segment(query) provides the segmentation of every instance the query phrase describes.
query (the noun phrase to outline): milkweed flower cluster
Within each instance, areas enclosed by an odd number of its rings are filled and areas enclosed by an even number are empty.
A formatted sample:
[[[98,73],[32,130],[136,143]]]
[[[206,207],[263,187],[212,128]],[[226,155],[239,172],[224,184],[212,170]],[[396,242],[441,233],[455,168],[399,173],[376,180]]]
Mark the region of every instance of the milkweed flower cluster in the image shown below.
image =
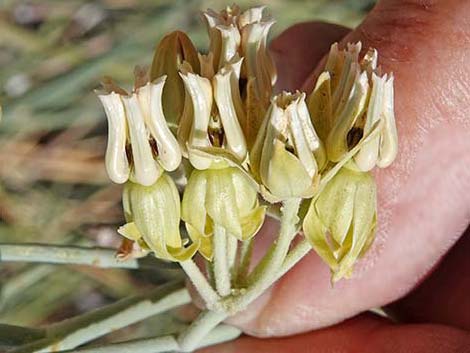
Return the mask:
[[[377,51],[370,49],[361,57],[361,43],[349,44],[344,50],[333,44],[324,69],[312,92],[283,92],[272,95],[277,73],[267,46],[268,33],[274,22],[264,15],[264,6],[242,11],[234,5],[219,12],[209,10],[202,15],[209,37],[209,51],[204,54],[198,53],[188,36],[178,31],[166,35],[159,43],[149,72],[137,68],[134,88],[130,94],[107,78],[98,94],[106,113],[109,126],[106,168],[111,180],[124,185],[123,203],[127,223],[118,230],[121,234],[161,259],[184,262],[198,252],[209,262],[214,261],[214,235],[217,229],[223,229],[230,244],[250,243],[263,223],[268,209],[274,205],[294,199],[303,200],[308,209],[298,222],[311,246],[330,267],[335,281],[351,275],[354,264],[372,242],[376,223],[376,185],[370,171],[376,166],[382,168],[389,166],[397,155],[397,136],[393,108],[393,76],[381,73]],[[185,184],[179,191],[172,176],[176,172],[184,175]],[[231,271],[243,261],[230,261]],[[184,222],[185,234],[181,231],[180,222]]]

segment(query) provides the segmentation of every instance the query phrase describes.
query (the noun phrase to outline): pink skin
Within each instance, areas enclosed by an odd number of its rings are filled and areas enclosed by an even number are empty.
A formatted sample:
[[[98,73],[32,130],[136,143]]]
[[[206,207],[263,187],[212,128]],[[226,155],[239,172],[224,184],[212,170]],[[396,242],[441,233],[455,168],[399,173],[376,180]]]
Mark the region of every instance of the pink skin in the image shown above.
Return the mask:
[[[395,76],[395,105],[400,148],[398,157],[391,167],[376,172],[379,200],[379,213],[377,238],[368,255],[357,264],[352,279],[340,281],[332,288],[328,268],[313,251],[246,311],[231,319],[230,323],[241,327],[247,334],[262,337],[283,336],[301,333],[335,324],[371,308],[385,305],[404,296],[423,279],[464,232],[469,223],[470,215],[470,23],[470,2],[465,0],[433,1],[390,0],[381,2],[360,26],[343,39],[342,43],[361,40],[364,48],[373,47],[379,49],[379,63],[385,72],[393,72]],[[289,29],[276,39],[272,45],[280,71],[280,83],[283,88],[298,89],[329,44],[344,34],[344,29],[334,27],[331,35],[318,37],[326,27],[319,24],[302,24]],[[238,347],[237,352],[263,352],[268,350],[250,348],[263,344],[253,339],[246,339],[232,347]],[[330,329],[297,337],[306,344],[305,338],[329,334]],[[386,332],[387,340],[392,341],[395,333]],[[294,341],[288,352],[295,352],[296,343]],[[311,87],[311,79],[306,85]]]

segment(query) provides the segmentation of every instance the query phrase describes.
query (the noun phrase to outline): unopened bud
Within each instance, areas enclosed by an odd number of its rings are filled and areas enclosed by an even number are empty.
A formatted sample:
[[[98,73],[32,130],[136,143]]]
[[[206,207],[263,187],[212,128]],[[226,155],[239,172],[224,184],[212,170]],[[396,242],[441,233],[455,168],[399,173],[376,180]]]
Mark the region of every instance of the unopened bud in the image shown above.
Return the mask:
[[[351,276],[354,265],[359,257],[363,255],[374,239],[376,220],[376,189],[373,177],[368,172],[358,172],[342,168],[328,183],[317,198],[313,199],[303,223],[303,228],[305,236],[319,256],[328,264],[333,274],[332,280],[337,281],[343,277],[347,278]]]
[[[180,235],[179,229],[180,217],[180,198],[176,187],[170,176],[163,174],[156,183],[150,186],[145,186],[129,182],[125,186],[123,196],[123,204],[126,217],[127,223],[118,230],[121,235],[133,241],[138,242],[141,247],[151,250],[159,258],[171,261],[183,261],[192,257],[199,247],[199,243],[195,242],[186,247]]]
[[[242,241],[250,238],[255,235],[263,223],[265,215],[265,207],[259,205],[256,187],[238,168],[231,167],[219,169],[194,170],[189,179],[183,196],[182,207],[182,218],[185,222],[189,234],[192,240],[201,244],[199,251],[208,259],[212,259],[212,238],[215,224],[222,227],[231,235]]]

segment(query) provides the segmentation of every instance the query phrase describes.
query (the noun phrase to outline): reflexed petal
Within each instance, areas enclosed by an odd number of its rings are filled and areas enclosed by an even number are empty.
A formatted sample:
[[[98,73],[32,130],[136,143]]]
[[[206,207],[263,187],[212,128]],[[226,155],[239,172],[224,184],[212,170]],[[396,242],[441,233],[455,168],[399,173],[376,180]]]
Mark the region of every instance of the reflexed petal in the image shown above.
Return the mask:
[[[189,177],[183,196],[181,213],[182,215],[182,220],[186,222],[189,234],[196,232],[198,235],[206,237],[211,236],[207,231],[206,188],[207,190],[207,175],[202,171],[194,170]],[[188,225],[192,227],[195,231],[191,232]]]
[[[118,228],[117,232],[121,235],[128,239],[133,241],[137,241],[142,238],[142,236],[140,232],[136,226],[134,222],[130,222]]]
[[[105,161],[106,169],[111,180],[117,183],[123,183],[127,181],[129,177],[130,169],[126,154],[126,139],[127,131],[125,111],[119,94],[113,92],[113,93],[98,96],[104,107],[108,122],[108,138]]]
[[[213,246],[212,239],[211,237],[207,237],[203,234],[199,232],[196,228],[192,227],[192,225],[188,223],[186,223],[186,228],[190,237],[191,238],[193,242],[200,244],[199,247],[198,251],[206,260],[211,261],[213,256]]]
[[[154,252],[157,257],[173,261],[180,261],[185,260],[193,256],[199,246],[199,242],[193,242],[189,247],[184,247],[179,231],[180,213],[180,201],[178,192],[172,179],[167,174],[163,174],[153,186],[146,186],[130,183],[126,184],[128,202],[130,206],[133,222],[128,224],[120,230],[127,237],[136,236],[139,232],[146,245]]]
[[[254,208],[258,206],[257,189],[251,180],[240,169],[232,168],[231,173],[231,177],[233,185],[236,191],[235,198],[236,203],[237,207],[240,211],[241,217]]]
[[[231,174],[238,169],[232,168],[224,168],[226,169],[208,170],[204,172],[207,174],[207,186],[206,203],[207,211],[214,224],[220,225],[229,233],[240,239],[242,236],[240,221],[240,215],[237,207],[236,198],[236,191],[232,182]]]

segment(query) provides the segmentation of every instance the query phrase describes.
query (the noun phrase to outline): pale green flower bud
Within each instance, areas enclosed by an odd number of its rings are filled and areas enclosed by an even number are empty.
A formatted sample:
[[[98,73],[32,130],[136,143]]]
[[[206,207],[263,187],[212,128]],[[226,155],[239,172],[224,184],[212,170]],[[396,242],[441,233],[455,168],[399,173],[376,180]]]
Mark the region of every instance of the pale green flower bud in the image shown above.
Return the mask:
[[[362,171],[369,171],[376,165],[382,168],[389,166],[396,157],[398,145],[397,133],[394,114],[393,76],[384,75],[380,77],[377,65],[378,55],[376,49],[370,49],[360,62],[359,55],[361,48],[360,42],[353,45],[349,44],[346,50],[338,50],[337,43],[332,46],[326,65],[325,71],[320,77],[316,88],[309,98],[309,106],[315,126],[318,130],[320,135],[326,142],[326,148],[328,159],[334,162],[338,162],[342,160],[345,154],[360,142],[362,138],[370,133],[373,127],[378,126],[379,132],[373,139],[360,148],[349,167]],[[323,108],[315,108],[319,102]]]
[[[106,94],[98,94],[103,105],[108,119],[108,145],[106,155],[106,168],[111,180],[117,183],[123,183],[130,179],[137,183],[148,186],[154,184],[164,170],[173,171],[181,164],[181,152],[176,139],[168,128],[162,109],[162,90],[165,83],[165,76],[152,83],[148,83],[135,89],[131,95],[109,83],[108,89],[113,91]]]
[[[166,260],[173,261],[183,261],[191,258],[198,249],[199,243],[195,242],[190,245],[185,247],[179,231],[180,215],[180,198],[176,187],[171,177],[164,173],[157,181],[156,183],[150,186],[144,186],[130,182],[126,183],[123,193],[123,205],[127,223],[123,226],[119,228],[118,232],[125,237],[136,242],[144,249],[148,249],[154,253],[156,257]]]
[[[314,153],[320,146],[320,142],[311,122],[305,100],[305,94],[298,92],[294,94],[283,92],[272,99],[271,105],[266,115],[250,155],[250,165],[253,172],[271,195],[274,199],[281,200],[293,197],[307,197],[313,192],[317,179],[318,167]]]
[[[265,214],[265,207],[259,205],[256,186],[245,174],[235,167],[219,169],[194,170],[189,179],[183,196],[182,207],[182,218],[185,222],[187,230],[193,242],[201,244],[199,251],[207,260],[212,258],[212,237],[215,225],[222,227],[231,235],[242,241],[250,238],[255,235],[263,223]]]
[[[214,167],[214,159],[205,157],[191,152],[195,149],[215,148],[227,150],[238,162],[242,162],[246,159],[247,149],[245,139],[239,122],[245,120],[245,114],[240,96],[238,84],[242,59],[238,59],[232,63],[227,64],[216,73],[211,80],[188,71],[182,70],[181,74],[190,100],[186,102],[185,110],[177,134],[179,142],[194,167],[201,170]]]
[[[374,239],[376,220],[376,186],[373,178],[368,172],[358,172],[342,168],[328,183],[317,198],[313,199],[303,222],[303,230],[306,238],[321,258],[328,264],[333,274],[332,278],[334,282],[344,277],[349,278],[352,273],[353,267],[358,258],[364,254]]]
[[[150,80],[152,81],[162,76],[167,76],[162,98],[163,110],[168,124],[172,127],[176,127],[181,118],[183,111],[185,96],[185,89],[181,78],[179,75],[179,71],[182,64],[190,65],[194,72],[199,72],[199,61],[197,51],[190,39],[186,34],[180,31],[175,31],[168,34],[162,38],[156,49],[150,71]]]

